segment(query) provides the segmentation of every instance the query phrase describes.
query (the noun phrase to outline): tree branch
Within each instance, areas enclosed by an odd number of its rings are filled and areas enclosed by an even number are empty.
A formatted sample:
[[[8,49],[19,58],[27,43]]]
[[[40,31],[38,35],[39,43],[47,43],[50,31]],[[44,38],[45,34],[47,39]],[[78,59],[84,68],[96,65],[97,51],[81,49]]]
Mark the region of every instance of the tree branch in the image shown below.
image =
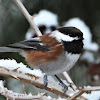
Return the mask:
[[[85,87],[79,90],[79,92],[75,93],[70,99],[70,100],[74,100],[78,97],[82,95],[83,93],[87,92],[96,91],[100,91],[100,86],[95,86],[93,87]]]
[[[11,70],[7,68],[0,66],[0,76],[4,76],[16,79],[25,82],[23,83],[28,83],[33,85],[39,88],[42,88],[44,81],[43,79],[38,76],[32,75],[34,74],[24,73],[23,71],[19,71],[17,70],[21,67],[16,68],[18,69]],[[62,86],[61,86],[57,84],[51,83],[53,82],[48,81],[48,86],[45,88],[44,89],[53,93],[62,97],[70,97],[68,93],[69,92],[73,92],[71,90],[67,91],[67,92],[64,96],[63,91],[63,90]],[[26,70],[28,69],[23,69]]]
[[[64,77],[68,84],[70,84],[70,87],[75,91],[79,90],[78,89],[71,79],[66,71],[62,73]]]
[[[0,67],[0,75],[3,76],[9,77],[25,82],[23,83],[28,83],[33,85],[39,88],[41,88],[43,84],[43,79],[39,77],[28,73],[23,73],[25,72],[18,71],[18,69],[10,70],[4,67]],[[80,97],[81,99],[81,96],[83,93],[93,91],[100,91],[100,86],[90,87],[85,87],[79,90],[79,92],[75,92],[69,89],[65,95],[64,95],[62,90],[64,89],[60,86],[60,85],[52,83],[53,82],[48,81],[48,86],[44,89],[51,92],[62,97],[69,98],[69,100],[75,100]],[[18,96],[14,94],[16,93],[14,93],[12,94],[8,96],[8,94],[10,94],[9,91],[5,91],[0,93],[8,98],[12,98],[10,97],[16,98],[12,96],[14,95],[15,96]],[[30,98],[35,98],[35,96],[29,96],[27,95],[25,96],[25,94],[22,94],[18,95],[21,99],[24,95],[25,97],[26,98],[28,96]],[[2,86],[0,81],[0,89],[1,91],[1,86]],[[81,100],[86,100],[86,98],[82,97],[83,99]],[[70,96],[70,93],[74,95],[72,96]],[[29,100],[31,99],[27,99]],[[45,100],[44,98],[43,100]],[[48,100],[47,98],[46,100]]]
[[[28,68],[25,65],[21,64],[21,66],[19,62],[19,65],[16,61],[15,63],[15,60],[1,60],[1,61],[0,65],[3,65],[1,66],[0,67],[0,75],[3,76],[9,77],[22,81],[22,82],[31,84],[39,88],[41,88],[42,87],[44,82],[43,78],[41,78],[42,76],[42,74],[38,69],[36,73],[36,70],[32,70]],[[82,100],[86,100],[87,99],[81,96],[81,95],[86,92],[94,91],[98,91],[100,90],[100,86],[92,87],[86,87],[79,89],[81,90],[74,91],[70,88],[68,88],[68,90],[66,94],[63,94],[63,87],[59,85],[56,83],[54,83],[50,81],[48,81],[48,86],[44,89],[51,92],[62,97],[66,97],[64,98],[71,100],[76,100],[80,98],[82,98]],[[3,92],[5,96],[7,94],[4,93],[9,93],[9,91],[7,92]],[[12,63],[12,67],[8,65],[10,64],[8,63]],[[2,87],[2,84],[0,84],[0,87]],[[23,96],[23,94],[19,94],[22,95],[19,97]],[[0,92],[1,94],[3,93],[1,92]],[[14,92],[13,95],[15,95]],[[29,98],[28,94],[26,97],[28,96]],[[39,76],[38,74],[39,72]],[[6,96],[7,97],[9,95]]]
[[[8,90],[8,89],[4,87],[4,82],[0,80],[0,91],[1,95],[5,96],[7,99],[8,100],[8,99],[13,100],[50,100],[50,99],[51,98],[51,100],[56,100],[58,99],[55,99],[51,97],[50,96],[48,99],[48,95],[47,97],[44,93],[37,93],[39,94],[34,96],[31,94],[26,95],[28,94],[23,94],[12,92],[14,91]]]
[[[31,26],[34,30],[37,36],[41,36],[42,34],[38,28],[35,24],[33,20],[33,16],[30,15],[24,6],[20,1],[21,0],[14,0],[14,1],[24,15],[30,24]]]

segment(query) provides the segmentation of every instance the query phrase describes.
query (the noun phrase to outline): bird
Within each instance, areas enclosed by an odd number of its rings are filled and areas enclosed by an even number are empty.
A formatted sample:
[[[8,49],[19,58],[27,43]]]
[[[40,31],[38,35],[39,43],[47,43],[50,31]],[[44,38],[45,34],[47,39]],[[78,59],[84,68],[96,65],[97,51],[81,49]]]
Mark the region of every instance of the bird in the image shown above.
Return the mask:
[[[70,70],[75,64],[78,60],[83,50],[83,42],[84,38],[83,37],[83,33],[78,29],[74,27],[61,27],[57,29],[51,32],[52,33],[45,34],[41,36],[22,41],[12,44],[10,44],[6,46],[0,47],[0,52],[17,52],[23,56],[31,68],[40,69],[44,74],[45,72],[44,79],[44,83],[43,88],[45,88],[48,84],[47,74],[48,75],[53,75],[58,79],[60,83],[64,88],[64,92],[65,94],[68,89],[68,86],[63,83],[57,75],[58,74],[63,72],[66,71]]]

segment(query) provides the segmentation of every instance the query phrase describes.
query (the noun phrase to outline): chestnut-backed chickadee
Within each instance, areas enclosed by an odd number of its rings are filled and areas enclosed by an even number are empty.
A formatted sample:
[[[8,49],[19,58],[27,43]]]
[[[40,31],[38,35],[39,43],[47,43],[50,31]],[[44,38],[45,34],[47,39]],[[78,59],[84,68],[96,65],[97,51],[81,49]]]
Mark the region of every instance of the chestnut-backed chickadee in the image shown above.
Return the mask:
[[[46,74],[44,77],[44,86],[42,87],[46,87],[47,85],[47,75],[55,75],[57,79],[58,77],[57,78],[56,74],[61,73],[65,71],[67,71],[72,68],[79,58],[83,48],[83,33],[78,29],[74,27],[62,27],[52,32],[41,36],[36,38],[33,38],[29,40],[21,41],[17,43],[11,44],[7,46],[3,47],[0,47],[0,52],[17,52],[24,56],[26,60],[30,66],[30,67],[34,68],[38,68]],[[65,93],[67,89],[67,86],[60,80],[61,83],[65,89],[64,92]]]

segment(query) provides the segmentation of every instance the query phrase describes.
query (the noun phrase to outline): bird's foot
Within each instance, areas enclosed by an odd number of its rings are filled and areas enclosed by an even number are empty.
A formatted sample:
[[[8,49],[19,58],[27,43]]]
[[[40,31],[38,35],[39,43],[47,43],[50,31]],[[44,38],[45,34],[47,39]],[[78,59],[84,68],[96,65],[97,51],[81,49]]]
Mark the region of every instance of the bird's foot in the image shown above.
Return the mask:
[[[56,75],[55,76],[58,80],[60,84],[64,89],[63,90],[64,94],[66,94],[67,89],[68,91],[68,86],[64,84],[62,80]]]
[[[68,90],[68,86],[63,83],[63,81],[60,81],[60,85],[64,88],[63,91],[65,95],[67,90]]]
[[[42,87],[42,89],[46,88],[48,84],[48,82],[47,75],[44,75],[44,83]]]

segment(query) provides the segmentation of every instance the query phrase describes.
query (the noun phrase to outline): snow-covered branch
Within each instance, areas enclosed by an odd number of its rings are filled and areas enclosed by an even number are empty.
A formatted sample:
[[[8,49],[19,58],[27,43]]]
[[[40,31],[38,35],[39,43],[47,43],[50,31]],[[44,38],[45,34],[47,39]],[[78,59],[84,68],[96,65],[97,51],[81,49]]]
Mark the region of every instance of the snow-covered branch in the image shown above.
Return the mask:
[[[42,88],[44,82],[43,77],[43,73],[39,70],[32,70],[28,68],[24,65],[21,63],[18,64],[15,60],[0,60],[0,76],[4,76],[9,77],[22,81],[22,82],[31,84],[39,88]],[[48,81],[48,86],[44,89],[46,90],[56,94],[56,95],[63,96],[63,87],[58,84],[56,84],[52,82]],[[68,93],[68,92],[72,92],[73,91],[68,91],[64,96],[66,97],[70,97]]]
[[[12,91],[7,89],[7,88],[4,87],[4,82],[0,80],[0,91],[1,95],[5,96],[7,99],[8,100],[8,99],[13,100],[58,100],[49,96],[46,96],[45,93],[37,93],[39,94],[34,96],[30,93],[31,94],[24,94],[16,93]]]
[[[0,60],[0,75],[3,76],[4,76],[16,79],[22,81],[22,82],[31,84],[39,88],[41,88],[42,87],[44,82],[43,81],[43,73],[39,70],[32,70],[28,68],[24,65],[22,64],[24,63],[18,63],[14,60]],[[71,100],[75,100],[75,99],[77,100],[77,98],[82,98],[82,99],[82,100],[86,100],[87,99],[83,99],[85,97],[81,96],[83,94],[86,92],[94,91],[98,91],[100,90],[100,86],[94,87],[86,87],[79,89],[81,90],[77,89],[77,91],[75,91],[69,87],[67,92],[64,96],[63,91],[62,85],[61,87],[57,82],[56,84],[53,80],[49,80],[48,82],[48,86],[44,89],[51,92],[59,96],[67,98]],[[1,91],[0,93],[8,98],[8,94],[12,94],[11,95],[14,99],[16,96],[17,99],[17,96],[21,98],[25,95],[26,99],[28,96],[29,98],[34,97],[36,96],[21,94],[10,92],[6,89],[2,89],[3,84],[0,80],[0,89],[4,91],[3,92]],[[13,97],[14,95],[15,97]],[[47,98],[46,100],[48,100]],[[51,100],[53,100],[52,98]],[[55,98],[54,100],[56,100]]]
[[[81,89],[70,98],[71,100],[75,100],[75,99],[83,94],[83,93],[87,92],[96,91],[100,91],[100,86],[96,86],[92,87],[88,86],[90,87],[85,87]]]

